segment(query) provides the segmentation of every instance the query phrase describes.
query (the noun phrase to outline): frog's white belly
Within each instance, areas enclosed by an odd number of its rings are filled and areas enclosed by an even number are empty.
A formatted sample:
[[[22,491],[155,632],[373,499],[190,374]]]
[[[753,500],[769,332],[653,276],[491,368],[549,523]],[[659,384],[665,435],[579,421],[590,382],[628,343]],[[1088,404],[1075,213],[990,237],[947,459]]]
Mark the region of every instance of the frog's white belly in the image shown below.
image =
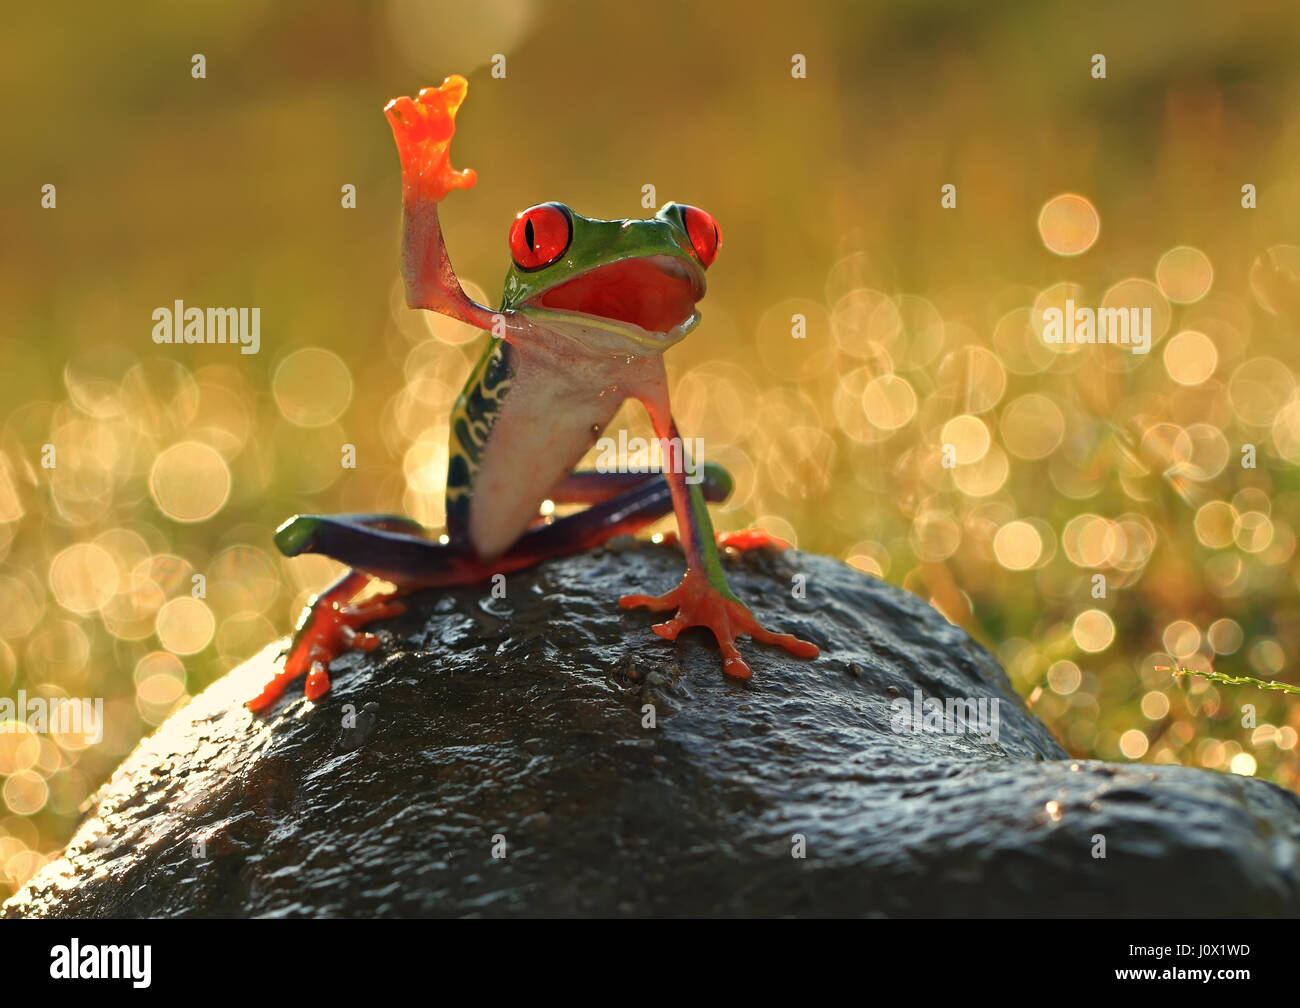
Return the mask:
[[[557,355],[553,349],[515,345],[515,369],[508,392],[496,416],[473,479],[469,519],[469,538],[481,557],[489,560],[504,553],[536,518],[541,503],[595,443],[626,397],[633,395],[645,373],[645,359],[612,358],[597,362],[586,356]]]

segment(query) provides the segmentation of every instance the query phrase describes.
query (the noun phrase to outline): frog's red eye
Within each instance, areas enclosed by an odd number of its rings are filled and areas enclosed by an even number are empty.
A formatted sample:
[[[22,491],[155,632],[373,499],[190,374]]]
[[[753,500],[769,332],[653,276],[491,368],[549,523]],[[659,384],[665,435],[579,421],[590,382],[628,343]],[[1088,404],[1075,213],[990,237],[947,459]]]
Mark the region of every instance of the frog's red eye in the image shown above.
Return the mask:
[[[509,241],[511,253],[516,265],[522,270],[536,270],[552,264],[562,256],[570,244],[572,233],[571,217],[562,205],[553,202],[532,207],[518,214],[511,227]]]
[[[707,268],[714,261],[721,243],[721,234],[716,222],[710,214],[695,207],[685,206],[682,212],[687,234],[701,263]]]

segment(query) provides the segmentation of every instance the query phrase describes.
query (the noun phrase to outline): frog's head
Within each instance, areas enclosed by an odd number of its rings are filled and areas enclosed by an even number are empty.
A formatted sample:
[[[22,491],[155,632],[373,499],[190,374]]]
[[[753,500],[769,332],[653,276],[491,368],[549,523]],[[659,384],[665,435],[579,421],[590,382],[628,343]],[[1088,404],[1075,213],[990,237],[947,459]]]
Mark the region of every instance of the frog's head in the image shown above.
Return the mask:
[[[604,220],[584,218],[560,203],[545,203],[519,213],[511,228],[509,241],[513,261],[505,280],[502,308],[516,311],[540,326],[601,333],[602,343],[636,352],[659,351],[683,338],[701,319],[695,305],[705,293],[705,271],[716,256],[722,238],[713,217],[698,208],[674,203],[665,204],[652,218],[641,220]]]

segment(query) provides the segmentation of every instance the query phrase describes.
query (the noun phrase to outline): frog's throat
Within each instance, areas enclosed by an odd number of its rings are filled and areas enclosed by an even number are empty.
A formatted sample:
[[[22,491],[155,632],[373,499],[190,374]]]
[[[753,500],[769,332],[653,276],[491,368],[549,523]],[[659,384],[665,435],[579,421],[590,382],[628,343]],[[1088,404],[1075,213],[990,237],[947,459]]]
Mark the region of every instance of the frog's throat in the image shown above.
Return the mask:
[[[653,332],[627,322],[583,313],[525,305],[515,309],[534,325],[571,339],[590,351],[602,354],[632,350],[642,355],[658,355],[683,339],[700,323],[701,315],[697,309],[686,319],[666,332]]]

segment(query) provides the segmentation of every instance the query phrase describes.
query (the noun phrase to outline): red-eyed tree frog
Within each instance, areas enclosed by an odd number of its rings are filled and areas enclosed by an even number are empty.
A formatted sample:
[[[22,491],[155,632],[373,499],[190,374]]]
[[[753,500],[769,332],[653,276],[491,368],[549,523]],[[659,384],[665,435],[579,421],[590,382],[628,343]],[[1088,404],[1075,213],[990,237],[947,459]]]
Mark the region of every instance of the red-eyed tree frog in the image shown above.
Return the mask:
[[[319,552],[353,568],[316,599],[298,627],[283,668],[248,706],[258,712],[274,703],[293,680],[306,675],[305,695],[316,700],[329,689],[327,663],[347,648],[373,649],[380,641],[361,627],[403,611],[399,596],[422,588],[474,583],[634,532],[673,510],[688,568],[681,582],[665,595],[624,595],[619,605],[675,614],[652,629],[670,641],[687,627],[708,627],[719,643],[724,674],[742,680],[752,675],[735,642],[740,633],[807,659],[818,655],[815,644],[764,629],[727,586],[716,543],[746,549],[773,541],[759,531],[715,539],[706,504],[726,499],[733,481],[718,465],[706,465],[689,481],[670,407],[663,353],[698,325],[706,271],[718,253],[722,235],[711,215],[694,207],[669,202],[647,220],[591,220],[558,203],[539,204],[517,215],[508,233],[511,257],[500,308],[495,313],[466,296],[452,268],[442,236],[436,204],[452,189],[473,186],[474,172],[452,170],[448,157],[455,116],[468,88],[464,77],[450,76],[442,86],[392,100],[385,108],[402,162],[404,234],[401,266],[408,306],[443,313],[492,333],[453,410],[446,492],[446,534],[435,539],[411,519],[390,515],[294,516],[277,530],[274,541],[285,556]],[[574,471],[628,397],[642,401],[672,463],[656,474]],[[538,513],[543,501],[588,504],[584,510],[548,521]],[[372,576],[393,584],[397,592],[357,602]]]

